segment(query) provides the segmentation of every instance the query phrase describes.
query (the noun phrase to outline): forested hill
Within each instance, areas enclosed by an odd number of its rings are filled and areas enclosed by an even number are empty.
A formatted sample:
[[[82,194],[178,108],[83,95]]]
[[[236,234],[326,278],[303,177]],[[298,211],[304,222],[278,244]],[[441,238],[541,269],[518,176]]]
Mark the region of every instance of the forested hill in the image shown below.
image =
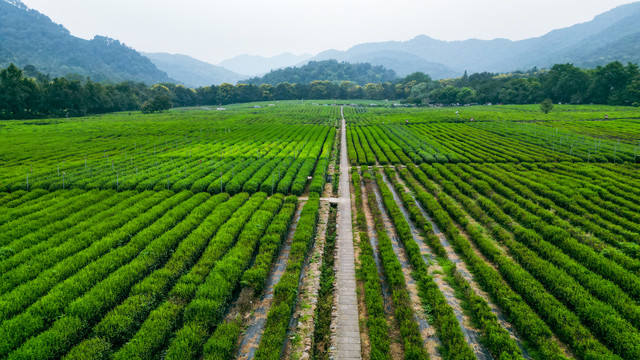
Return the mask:
[[[280,83],[292,83],[307,84],[317,80],[336,81],[350,81],[362,85],[369,83],[376,83],[391,82],[397,79],[396,73],[381,66],[374,66],[368,63],[357,63],[353,64],[334,60],[326,60],[324,61],[312,61],[305,65],[300,67],[289,67],[282,69],[272,71],[261,77],[256,77],[240,82],[254,85],[267,84],[276,85]]]
[[[90,77],[93,81],[108,82],[118,82],[128,80],[144,82],[148,84],[172,81],[167,74],[161,71],[147,58],[116,40],[97,35],[93,40],[86,40],[72,36],[66,28],[51,21],[47,16],[28,8],[20,0],[0,0],[0,67],[7,67],[11,62],[22,68],[32,64],[37,71],[54,76],[64,76],[70,74],[77,74]]]

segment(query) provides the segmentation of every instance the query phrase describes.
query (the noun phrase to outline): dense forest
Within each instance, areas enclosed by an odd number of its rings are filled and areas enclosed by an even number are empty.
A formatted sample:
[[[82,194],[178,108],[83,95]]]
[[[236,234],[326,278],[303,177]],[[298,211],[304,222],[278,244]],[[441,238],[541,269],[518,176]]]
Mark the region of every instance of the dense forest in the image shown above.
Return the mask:
[[[73,116],[120,111],[142,110],[146,112],[162,111],[174,107],[178,107],[264,101],[303,99],[386,99],[418,105],[451,105],[496,103],[511,104],[530,104],[549,99],[556,103],[585,104],[601,104],[639,106],[640,100],[640,70],[637,64],[624,65],[619,62],[614,62],[584,71],[570,64],[559,64],[546,71],[534,69],[525,73],[498,74],[488,73],[466,74],[461,78],[436,81],[426,74],[415,73],[394,82],[368,83],[363,86],[351,81],[332,82],[327,80],[293,84],[285,82],[276,85],[230,84],[226,83],[192,89],[169,83],[162,83],[150,87],[142,83],[124,82],[114,85],[97,83],[87,79],[80,80],[61,77],[52,79],[28,66],[24,70],[12,65],[0,71],[0,119],[19,119]]]
[[[374,66],[369,63],[355,63],[339,62],[335,60],[326,60],[324,61],[311,61],[307,64],[299,67],[287,67],[283,69],[274,70],[261,77],[256,77],[240,82],[243,83],[257,85],[265,84],[276,85],[280,83],[299,83],[306,84],[319,79],[335,82],[348,81],[353,82],[359,85],[364,85],[368,83],[376,83],[393,82],[397,80],[395,71],[386,69],[382,66]]]
[[[594,69],[581,69],[571,64],[555,64],[549,71],[532,70],[526,73],[498,74],[484,72],[449,80],[443,80],[436,83],[426,81],[413,87],[408,97],[410,101],[417,103],[427,102],[444,104],[487,103],[522,104],[538,103],[545,99],[551,99],[554,103],[577,104],[639,105],[640,99],[640,71],[638,65],[630,63],[626,66],[616,60],[604,66],[599,66]]]

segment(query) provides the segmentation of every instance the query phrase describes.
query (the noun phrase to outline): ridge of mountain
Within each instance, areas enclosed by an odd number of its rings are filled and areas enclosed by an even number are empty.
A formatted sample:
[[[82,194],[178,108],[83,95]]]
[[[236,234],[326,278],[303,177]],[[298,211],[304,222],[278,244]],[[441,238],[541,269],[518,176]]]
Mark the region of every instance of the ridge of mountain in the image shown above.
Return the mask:
[[[64,26],[54,23],[48,16],[29,8],[19,0],[0,0],[0,67],[5,67],[12,63],[22,68],[28,65],[34,66],[38,71],[54,76],[63,76],[75,74],[90,78],[94,81],[106,82],[137,81],[150,84],[174,81],[166,73],[161,71],[148,59],[119,41],[105,36],[95,36],[91,41],[72,36]]]
[[[389,41],[358,44],[345,51],[329,50],[320,53],[309,60],[320,60],[335,59],[339,61],[362,60],[366,59],[374,65],[382,65],[397,71],[399,75],[405,75],[412,72],[421,71],[431,74],[435,79],[462,75],[463,71],[474,72],[507,72],[519,70],[528,70],[533,67],[549,67],[556,63],[571,62],[578,66],[594,67],[615,60],[640,62],[640,52],[627,51],[620,45],[623,38],[631,49],[640,45],[637,41],[640,29],[637,25],[637,20],[640,16],[640,1],[617,7],[609,11],[596,16],[590,21],[551,31],[539,37],[516,41],[505,39],[482,40],[472,39],[457,41],[445,41],[434,39],[426,35],[419,35],[407,41]],[[382,57],[375,56],[384,52],[388,56]],[[417,58],[424,60],[418,63]]]

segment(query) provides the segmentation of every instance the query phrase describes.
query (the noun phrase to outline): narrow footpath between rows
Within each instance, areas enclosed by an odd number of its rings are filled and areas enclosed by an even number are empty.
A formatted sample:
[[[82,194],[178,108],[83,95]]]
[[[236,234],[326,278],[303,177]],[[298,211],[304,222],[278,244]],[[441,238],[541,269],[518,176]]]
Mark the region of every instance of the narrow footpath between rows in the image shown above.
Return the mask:
[[[338,234],[336,247],[337,251],[336,265],[337,269],[336,283],[337,327],[333,341],[335,345],[335,359],[339,360],[346,359],[361,359],[361,351],[357,296],[356,291],[355,267],[353,239],[349,174],[349,164],[347,158],[346,125],[343,109],[341,106],[341,126],[339,196],[337,219]]]

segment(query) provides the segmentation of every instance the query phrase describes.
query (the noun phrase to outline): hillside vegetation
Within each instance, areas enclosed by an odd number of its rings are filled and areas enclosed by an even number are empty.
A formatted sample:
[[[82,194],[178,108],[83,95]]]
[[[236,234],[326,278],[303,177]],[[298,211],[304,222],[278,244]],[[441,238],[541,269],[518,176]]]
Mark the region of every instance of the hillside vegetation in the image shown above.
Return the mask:
[[[255,77],[241,82],[255,85],[266,84],[275,85],[285,82],[292,83],[307,84],[317,80],[330,81],[350,81],[360,85],[364,85],[368,83],[375,83],[390,82],[397,79],[395,72],[387,69],[381,66],[373,66],[367,63],[362,63],[352,64],[344,62],[340,63],[334,60],[327,60],[325,61],[312,61],[303,66],[297,67],[289,67],[282,69],[272,71],[261,77]]]
[[[0,66],[5,67],[12,63],[21,67],[30,66],[41,72],[55,76],[62,76],[73,74],[89,77],[94,81],[103,82],[137,81],[149,84],[172,81],[167,74],[159,70],[151,61],[134,50],[117,40],[98,35],[91,40],[85,40],[71,35],[66,28],[53,22],[46,16],[34,10],[28,9],[21,1],[14,0],[10,2],[3,0],[0,3]]]

